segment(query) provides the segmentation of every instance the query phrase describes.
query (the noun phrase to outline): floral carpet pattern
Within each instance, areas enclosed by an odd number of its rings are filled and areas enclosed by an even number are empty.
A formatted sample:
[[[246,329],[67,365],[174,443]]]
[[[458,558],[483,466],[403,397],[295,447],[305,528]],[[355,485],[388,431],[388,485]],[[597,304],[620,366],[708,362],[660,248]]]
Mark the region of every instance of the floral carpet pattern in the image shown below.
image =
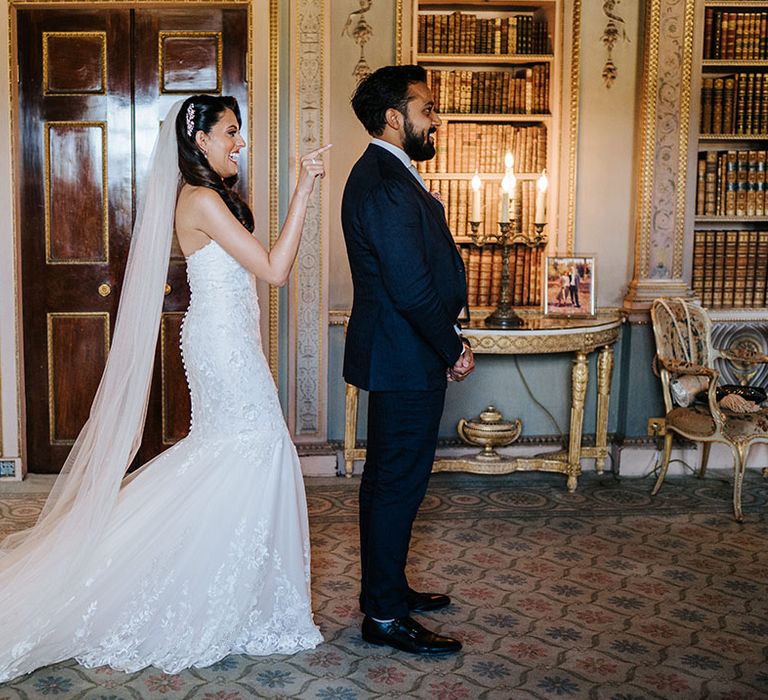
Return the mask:
[[[68,661],[0,686],[0,700],[35,699],[129,700],[133,698],[241,700],[248,698],[310,698],[320,700],[353,700],[384,697],[453,700],[538,698],[628,700],[659,698],[754,700],[768,697],[768,483],[757,473],[748,473],[744,487],[745,523],[732,520],[731,489],[725,473],[711,472],[704,481],[691,477],[670,478],[655,499],[649,498],[650,481],[585,474],[575,494],[567,494],[562,476],[533,474],[486,477],[444,474],[434,476],[414,531],[409,581],[416,589],[449,592],[452,606],[419,619],[428,626],[463,639],[463,652],[444,658],[417,657],[364,643],[359,634],[356,498],[357,480],[309,479],[307,484],[313,546],[313,594],[317,620],[327,640],[319,648],[293,656],[261,658],[231,656],[211,667],[169,676],[152,669],[128,675],[105,668],[88,670]],[[32,523],[44,500],[41,494],[4,493],[0,485],[0,536]]]

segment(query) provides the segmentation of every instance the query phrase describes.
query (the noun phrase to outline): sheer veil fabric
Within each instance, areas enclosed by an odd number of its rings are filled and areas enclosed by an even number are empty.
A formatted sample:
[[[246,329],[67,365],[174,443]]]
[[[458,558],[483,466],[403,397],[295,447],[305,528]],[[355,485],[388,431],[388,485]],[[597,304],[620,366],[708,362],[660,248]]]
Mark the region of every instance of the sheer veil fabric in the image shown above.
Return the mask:
[[[98,540],[115,506],[125,473],[140,445],[145,419],[171,246],[176,198],[180,181],[175,130],[176,117],[182,102],[173,105],[163,121],[153,152],[144,201],[140,206],[134,227],[111,349],[89,416],[71,451],[35,526],[6,538],[0,546],[0,641],[16,626],[24,624],[32,609],[39,618],[53,618],[67,596],[67,581],[78,574],[80,563]]]

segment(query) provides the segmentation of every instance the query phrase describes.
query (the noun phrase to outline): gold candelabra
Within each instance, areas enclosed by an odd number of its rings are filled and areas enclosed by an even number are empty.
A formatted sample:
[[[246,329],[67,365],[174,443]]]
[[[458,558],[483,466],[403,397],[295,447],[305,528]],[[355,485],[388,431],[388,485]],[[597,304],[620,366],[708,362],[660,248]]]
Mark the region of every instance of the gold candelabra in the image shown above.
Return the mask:
[[[509,222],[498,222],[499,233],[488,235],[480,231],[481,221],[469,221],[473,243],[482,248],[486,243],[500,244],[502,248],[502,272],[500,296],[497,307],[485,320],[486,325],[492,328],[508,329],[523,326],[525,321],[514,309],[512,305],[512,294],[510,286],[509,253],[511,245],[518,244],[533,248],[547,242],[543,232],[546,223],[534,223],[535,235],[531,238],[520,231],[520,220],[517,216]]]

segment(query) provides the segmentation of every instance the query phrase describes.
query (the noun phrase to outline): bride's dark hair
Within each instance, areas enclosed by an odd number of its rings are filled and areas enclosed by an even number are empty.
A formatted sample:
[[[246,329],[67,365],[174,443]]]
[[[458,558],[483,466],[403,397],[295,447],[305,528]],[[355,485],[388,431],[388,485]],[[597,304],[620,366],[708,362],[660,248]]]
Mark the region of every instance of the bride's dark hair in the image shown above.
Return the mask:
[[[183,180],[190,185],[209,187],[218,193],[236,218],[250,231],[254,231],[254,219],[249,207],[232,188],[237,180],[237,175],[224,179],[211,168],[205,156],[195,141],[195,134],[201,130],[207,134],[220,119],[227,108],[233,111],[239,125],[241,125],[241,117],[238,103],[234,97],[226,96],[194,95],[184,101],[177,116],[175,125],[178,147],[178,164]]]

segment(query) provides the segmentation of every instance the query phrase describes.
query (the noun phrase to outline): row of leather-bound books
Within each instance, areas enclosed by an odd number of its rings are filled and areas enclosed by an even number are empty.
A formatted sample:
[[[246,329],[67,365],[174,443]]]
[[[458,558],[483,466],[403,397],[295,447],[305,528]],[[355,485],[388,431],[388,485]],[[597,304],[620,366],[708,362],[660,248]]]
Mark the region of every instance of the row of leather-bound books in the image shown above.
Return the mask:
[[[464,262],[467,280],[468,303],[470,307],[494,307],[498,304],[501,292],[502,272],[502,251],[500,245],[486,245],[482,247],[471,245],[462,245],[460,251]],[[516,306],[524,306],[537,305],[541,303],[543,247],[532,248],[522,245],[510,246],[509,262],[511,303]]]
[[[471,236],[471,228],[468,222],[472,213],[471,209],[473,194],[470,180],[429,178],[425,177],[425,184],[432,193],[438,195],[444,206],[449,227],[455,237]],[[480,233],[486,236],[499,234],[500,206],[500,188],[501,182],[499,178],[492,180],[484,180],[481,192]],[[535,212],[536,180],[526,180],[517,182],[515,211],[517,224],[514,228],[530,238],[535,236],[534,218]]]
[[[513,67],[507,70],[487,71],[427,69],[427,83],[436,99],[435,107],[439,112],[465,114],[547,114],[549,110],[549,65],[545,63],[526,67]]]
[[[738,150],[718,151],[710,150],[700,152],[697,164],[697,181],[696,214],[702,216],[766,216],[768,212],[768,183],[766,175],[768,153],[764,150]]]
[[[705,13],[703,58],[707,60],[763,60],[768,58],[768,12],[738,11],[732,9],[706,8]]]
[[[706,77],[702,80],[700,133],[705,134],[754,134],[761,135],[768,132],[768,73],[750,72],[718,77]]]
[[[500,173],[505,171],[504,157],[507,152],[513,153],[515,171],[519,173],[537,173],[546,167],[547,151],[547,127],[543,124],[524,126],[515,125],[461,122],[449,122],[438,129],[435,135],[436,156],[432,159],[417,164],[422,173]]]
[[[513,15],[502,17],[479,17],[473,14],[456,11],[452,13],[418,14],[418,40],[417,51],[421,54],[479,54],[516,55],[547,54],[551,52],[551,44],[546,19],[536,19],[531,13]]]
[[[692,287],[704,306],[709,308],[764,307],[768,301],[766,297],[766,279],[768,275],[768,231],[729,230],[725,231],[694,231]]]

